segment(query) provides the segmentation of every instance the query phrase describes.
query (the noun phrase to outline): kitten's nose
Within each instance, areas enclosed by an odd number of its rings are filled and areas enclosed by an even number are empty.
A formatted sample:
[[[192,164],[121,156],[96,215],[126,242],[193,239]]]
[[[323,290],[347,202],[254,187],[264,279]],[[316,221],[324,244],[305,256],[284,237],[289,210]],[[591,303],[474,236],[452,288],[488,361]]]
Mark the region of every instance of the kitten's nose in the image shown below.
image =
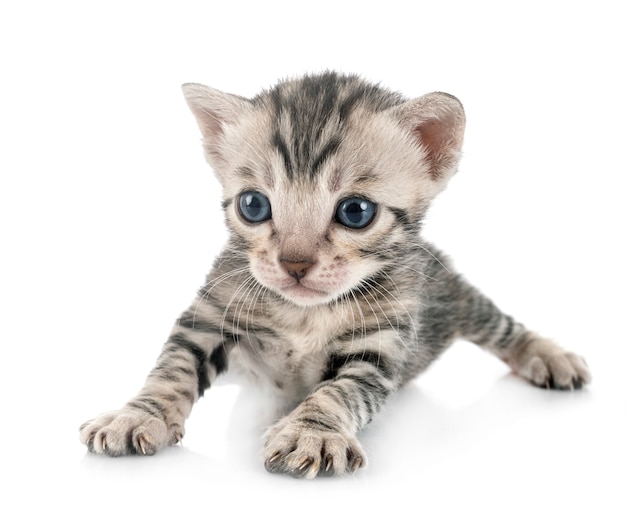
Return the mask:
[[[291,276],[298,281],[303,278],[306,274],[307,270],[315,264],[315,262],[310,260],[294,261],[287,258],[281,258],[280,263],[284,270]]]

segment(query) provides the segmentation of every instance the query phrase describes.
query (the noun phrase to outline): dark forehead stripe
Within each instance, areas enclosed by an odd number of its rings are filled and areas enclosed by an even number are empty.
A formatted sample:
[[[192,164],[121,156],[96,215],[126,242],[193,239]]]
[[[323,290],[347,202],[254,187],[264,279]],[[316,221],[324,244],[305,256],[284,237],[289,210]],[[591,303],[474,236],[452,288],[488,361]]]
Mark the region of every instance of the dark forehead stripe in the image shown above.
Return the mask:
[[[313,162],[311,166],[311,171],[312,175],[316,175],[323,164],[333,155],[338,151],[342,140],[338,137],[332,137],[318,153]]]
[[[293,180],[293,167],[292,162],[291,153],[287,144],[285,140],[278,129],[276,129],[273,136],[272,143],[282,158],[287,176],[291,180]]]
[[[282,82],[271,90],[260,95],[253,100],[254,103],[263,103],[271,109],[274,122],[274,130],[270,141],[283,160],[287,177],[291,180],[298,178],[314,179],[319,173],[324,163],[340,149],[347,122],[356,107],[360,106],[369,111],[376,112],[401,103],[404,99],[399,95],[363,81],[356,76],[328,72],[318,75],[306,76],[299,80]]]

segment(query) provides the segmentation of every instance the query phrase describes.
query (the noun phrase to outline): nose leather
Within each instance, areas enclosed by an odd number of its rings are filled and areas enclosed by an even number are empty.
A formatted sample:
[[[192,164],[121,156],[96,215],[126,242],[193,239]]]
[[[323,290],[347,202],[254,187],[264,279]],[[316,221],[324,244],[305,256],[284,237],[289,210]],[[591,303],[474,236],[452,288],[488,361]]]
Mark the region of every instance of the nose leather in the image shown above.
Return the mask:
[[[312,267],[316,263],[310,260],[298,261],[292,261],[285,258],[281,258],[280,263],[282,267],[290,276],[299,281],[306,275],[308,269]]]

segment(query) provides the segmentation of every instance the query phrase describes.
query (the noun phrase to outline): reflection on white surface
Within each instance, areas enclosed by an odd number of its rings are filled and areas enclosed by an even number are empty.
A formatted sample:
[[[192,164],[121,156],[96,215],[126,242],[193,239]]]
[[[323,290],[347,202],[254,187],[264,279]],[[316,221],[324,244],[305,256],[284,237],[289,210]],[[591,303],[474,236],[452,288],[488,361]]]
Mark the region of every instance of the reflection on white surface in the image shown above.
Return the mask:
[[[615,489],[620,488],[619,475],[606,472],[626,457],[621,437],[626,426],[624,407],[616,404],[624,395],[613,390],[599,367],[600,379],[586,391],[560,392],[537,389],[510,374],[495,360],[461,341],[426,374],[393,396],[384,411],[360,436],[369,459],[368,467],[353,476],[304,481],[266,473],[261,458],[264,405],[257,394],[230,384],[215,387],[199,402],[189,420],[184,444],[169,448],[151,457],[110,458],[88,454],[77,441],[76,428],[58,427],[47,430],[45,440],[57,442],[39,454],[30,449],[12,449],[8,452],[18,477],[9,494],[19,500],[25,511],[49,504],[104,513],[124,504],[124,510],[151,510],[164,514],[170,509],[196,509],[217,501],[248,509],[277,506],[281,513],[292,512],[294,502],[301,513],[317,513],[322,505],[332,504],[338,509],[382,509],[392,500],[404,503],[416,502],[430,513],[457,513],[471,506],[480,506],[483,513],[523,513],[540,504],[544,510],[605,508],[601,513],[615,513]],[[467,382],[468,377],[480,371],[483,378],[475,383]]]

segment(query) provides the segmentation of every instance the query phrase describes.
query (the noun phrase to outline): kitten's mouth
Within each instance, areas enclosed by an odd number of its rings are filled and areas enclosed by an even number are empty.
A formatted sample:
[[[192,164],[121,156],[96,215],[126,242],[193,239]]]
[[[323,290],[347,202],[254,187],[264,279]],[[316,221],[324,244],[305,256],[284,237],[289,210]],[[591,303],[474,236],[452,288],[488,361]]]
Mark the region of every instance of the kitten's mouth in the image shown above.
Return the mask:
[[[308,287],[300,283],[280,289],[285,297],[299,304],[308,304],[306,305],[316,304],[325,301],[330,296],[327,292]]]

